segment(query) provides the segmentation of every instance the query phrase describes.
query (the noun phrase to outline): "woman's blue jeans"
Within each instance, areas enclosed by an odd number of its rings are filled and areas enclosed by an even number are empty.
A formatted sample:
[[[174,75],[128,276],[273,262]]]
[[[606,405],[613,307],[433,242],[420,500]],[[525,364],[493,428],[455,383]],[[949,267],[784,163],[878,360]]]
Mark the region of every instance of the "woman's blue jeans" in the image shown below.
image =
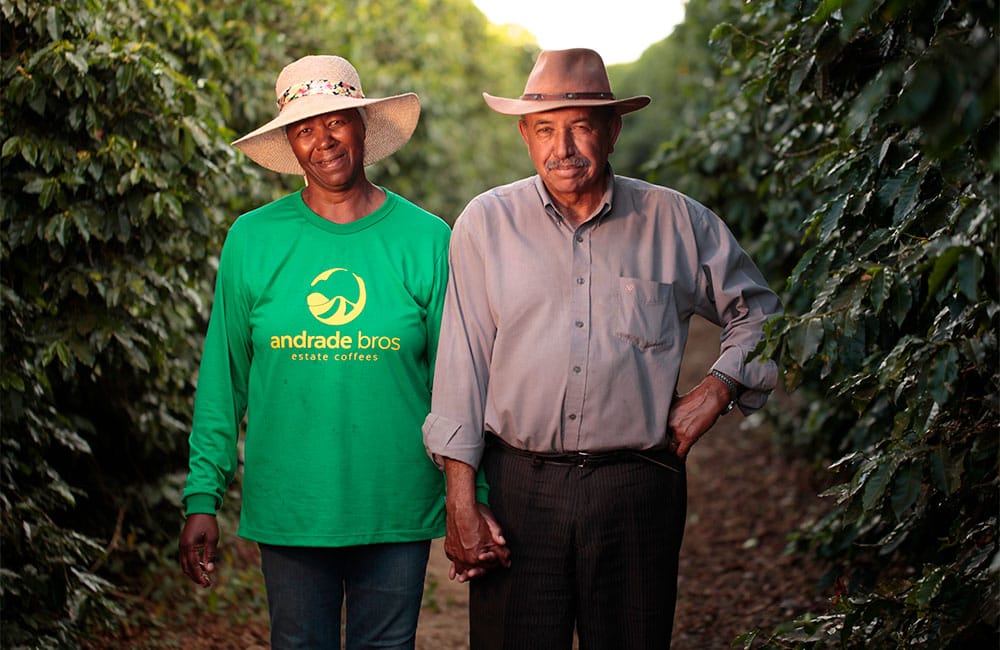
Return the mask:
[[[296,547],[260,545],[270,616],[272,650],[339,650],[341,646],[341,612],[346,599],[346,650],[385,648],[413,650],[430,545],[429,541],[383,544],[335,548]]]

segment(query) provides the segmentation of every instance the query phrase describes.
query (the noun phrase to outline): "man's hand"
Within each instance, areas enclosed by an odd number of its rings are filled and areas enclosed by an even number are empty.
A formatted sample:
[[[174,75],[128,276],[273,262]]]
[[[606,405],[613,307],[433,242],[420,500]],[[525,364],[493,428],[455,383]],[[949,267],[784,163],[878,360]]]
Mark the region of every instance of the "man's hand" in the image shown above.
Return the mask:
[[[210,587],[212,583],[210,574],[215,571],[217,558],[217,546],[219,538],[218,524],[215,516],[207,514],[192,514],[187,517],[180,539],[179,548],[180,562],[183,572],[196,584],[203,587]]]
[[[501,527],[488,507],[477,502],[471,512],[448,512],[445,545],[445,554],[452,562],[448,578],[461,582],[465,582],[483,574],[488,570],[499,566],[506,568],[510,566],[510,551],[503,536]]]
[[[668,417],[668,430],[672,435],[669,448],[680,458],[685,458],[693,445],[714,425],[722,411],[730,400],[730,388],[721,380],[713,376],[709,375],[692,390],[674,401]]]
[[[444,461],[447,485],[445,554],[452,562],[449,578],[463,582],[481,575],[491,568],[510,565],[510,554],[500,526],[487,506],[476,502],[475,491],[475,469],[466,463],[446,457]]]

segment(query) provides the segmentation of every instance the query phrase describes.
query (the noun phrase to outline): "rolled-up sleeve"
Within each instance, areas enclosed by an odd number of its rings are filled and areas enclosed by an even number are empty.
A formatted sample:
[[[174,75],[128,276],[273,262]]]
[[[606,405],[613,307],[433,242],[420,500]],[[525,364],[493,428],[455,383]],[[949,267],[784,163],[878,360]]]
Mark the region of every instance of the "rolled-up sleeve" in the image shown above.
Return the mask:
[[[745,387],[737,403],[743,413],[748,414],[762,407],[777,383],[777,366],[774,360],[758,357],[750,358],[752,352],[764,337],[765,322],[782,314],[782,306],[778,297],[769,287],[759,270],[723,222],[700,204],[690,202],[693,226],[699,231],[698,241],[700,272],[704,301],[699,305],[698,313],[721,327],[720,354],[712,368],[734,378]]]
[[[479,241],[476,235],[476,216],[481,210],[474,199],[455,223],[449,250],[449,281],[444,303],[433,385],[431,410],[423,426],[424,442],[429,455],[440,467],[444,458],[452,458],[478,468],[484,449],[484,412],[489,382],[489,372],[496,327],[491,311]]]

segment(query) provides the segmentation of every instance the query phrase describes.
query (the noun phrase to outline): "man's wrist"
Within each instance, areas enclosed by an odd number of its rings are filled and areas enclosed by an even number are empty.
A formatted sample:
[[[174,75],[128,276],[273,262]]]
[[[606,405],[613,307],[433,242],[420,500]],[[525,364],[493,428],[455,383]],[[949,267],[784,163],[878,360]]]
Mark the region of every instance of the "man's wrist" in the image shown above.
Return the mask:
[[[718,370],[712,369],[710,375],[721,381],[729,389],[729,399],[719,414],[722,415],[726,414],[733,410],[742,391],[742,387],[732,378]]]

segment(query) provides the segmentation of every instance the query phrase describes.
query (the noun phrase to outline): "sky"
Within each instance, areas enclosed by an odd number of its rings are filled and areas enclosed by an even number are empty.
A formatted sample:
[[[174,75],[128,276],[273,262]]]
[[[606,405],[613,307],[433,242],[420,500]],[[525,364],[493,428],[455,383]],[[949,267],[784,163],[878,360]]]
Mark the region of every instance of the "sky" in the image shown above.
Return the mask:
[[[492,23],[500,25],[512,23],[519,24],[533,34],[542,49],[564,49],[574,47],[585,47],[596,50],[608,65],[635,61],[648,46],[667,37],[684,16],[684,0],[615,0],[607,4],[584,3],[579,0],[472,0]]]

